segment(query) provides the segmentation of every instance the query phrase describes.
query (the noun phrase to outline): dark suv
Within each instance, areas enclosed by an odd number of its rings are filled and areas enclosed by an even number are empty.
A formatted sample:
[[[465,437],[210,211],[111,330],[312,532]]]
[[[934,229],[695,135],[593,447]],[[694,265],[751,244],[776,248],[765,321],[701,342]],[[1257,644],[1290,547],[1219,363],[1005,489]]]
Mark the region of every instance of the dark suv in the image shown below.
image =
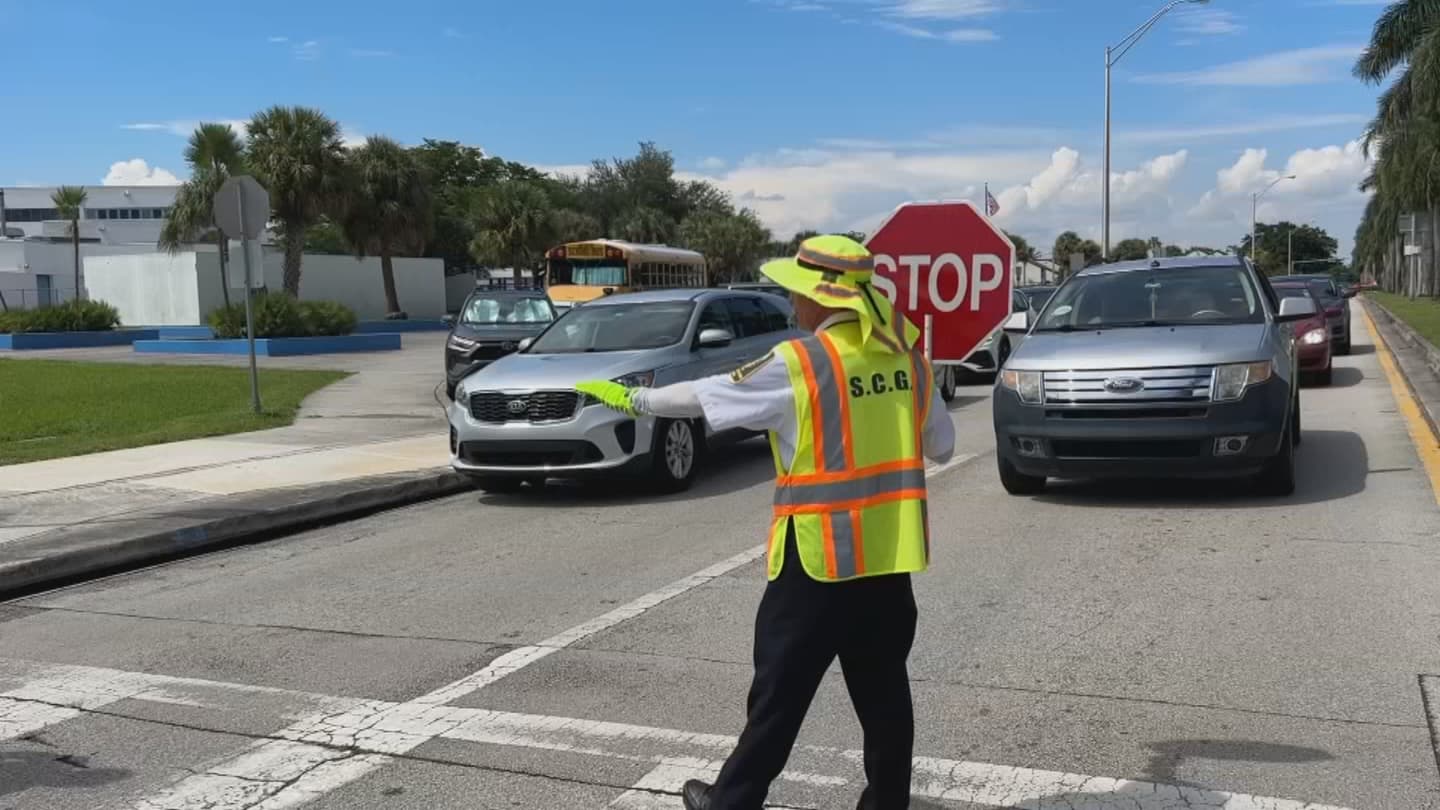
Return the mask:
[[[497,290],[475,289],[465,301],[453,323],[445,348],[446,391],[452,398],[457,384],[465,377],[498,359],[515,351],[522,340],[535,337],[547,328],[558,316],[556,310],[544,292],[539,290]]]

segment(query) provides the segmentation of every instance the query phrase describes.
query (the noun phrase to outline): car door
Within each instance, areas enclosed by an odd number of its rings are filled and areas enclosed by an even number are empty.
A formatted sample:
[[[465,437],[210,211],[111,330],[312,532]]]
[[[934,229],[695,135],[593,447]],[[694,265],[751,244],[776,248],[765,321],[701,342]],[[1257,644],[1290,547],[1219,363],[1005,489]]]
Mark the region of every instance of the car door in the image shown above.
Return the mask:
[[[771,318],[767,315],[759,296],[734,296],[724,300],[732,321],[738,330],[737,340],[734,345],[737,367],[762,356],[772,348],[775,342],[773,338],[767,337],[772,331]]]
[[[690,377],[695,378],[730,372],[745,362],[743,358],[743,338],[740,325],[736,323],[727,306],[728,297],[713,297],[704,302],[699,313],[692,353],[693,360]],[[708,329],[723,329],[736,337],[729,345],[716,347],[702,347],[698,345],[699,335]]]

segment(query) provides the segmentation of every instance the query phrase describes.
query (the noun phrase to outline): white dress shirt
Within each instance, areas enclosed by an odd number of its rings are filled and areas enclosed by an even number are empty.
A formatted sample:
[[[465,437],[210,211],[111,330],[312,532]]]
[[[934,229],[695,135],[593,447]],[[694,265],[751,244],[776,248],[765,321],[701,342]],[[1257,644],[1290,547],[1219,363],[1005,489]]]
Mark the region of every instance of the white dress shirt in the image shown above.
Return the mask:
[[[730,374],[722,374],[654,389],[642,389],[635,392],[633,402],[639,412],[669,418],[694,418],[703,416],[714,431],[738,429],[773,432],[779,442],[782,458],[786,466],[794,456],[798,432],[798,423],[791,381],[784,362],[774,355],[737,382]],[[955,439],[954,428],[937,385],[933,385],[928,417],[922,431],[923,454],[941,464],[953,455]],[[832,315],[819,326],[817,333],[837,324],[858,319],[854,312]]]

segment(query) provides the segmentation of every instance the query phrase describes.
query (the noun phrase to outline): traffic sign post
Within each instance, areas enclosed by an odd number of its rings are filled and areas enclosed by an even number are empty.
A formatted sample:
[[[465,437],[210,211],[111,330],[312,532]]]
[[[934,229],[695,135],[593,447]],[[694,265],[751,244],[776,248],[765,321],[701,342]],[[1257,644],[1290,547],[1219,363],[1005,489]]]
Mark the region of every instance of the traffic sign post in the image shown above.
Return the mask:
[[[924,345],[936,364],[956,364],[968,358],[986,337],[1010,317],[1015,249],[1009,239],[968,201],[906,203],[897,208],[866,242],[874,258],[875,284],[924,334]]]
[[[251,296],[253,272],[249,247],[251,241],[262,233],[270,213],[268,192],[252,177],[244,175],[227,178],[212,200],[215,222],[225,234],[240,235],[244,266],[245,312],[250,374],[252,407],[255,413],[261,413],[261,404],[254,341],[254,328]]]

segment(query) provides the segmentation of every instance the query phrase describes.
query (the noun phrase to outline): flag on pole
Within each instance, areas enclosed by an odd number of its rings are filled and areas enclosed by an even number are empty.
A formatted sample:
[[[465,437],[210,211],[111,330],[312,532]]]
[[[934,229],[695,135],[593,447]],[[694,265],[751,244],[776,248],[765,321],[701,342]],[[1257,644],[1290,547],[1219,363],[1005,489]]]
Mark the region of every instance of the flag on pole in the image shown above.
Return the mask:
[[[987,182],[984,192],[987,215],[993,217],[1000,211],[1000,205],[994,196],[989,191]]]

